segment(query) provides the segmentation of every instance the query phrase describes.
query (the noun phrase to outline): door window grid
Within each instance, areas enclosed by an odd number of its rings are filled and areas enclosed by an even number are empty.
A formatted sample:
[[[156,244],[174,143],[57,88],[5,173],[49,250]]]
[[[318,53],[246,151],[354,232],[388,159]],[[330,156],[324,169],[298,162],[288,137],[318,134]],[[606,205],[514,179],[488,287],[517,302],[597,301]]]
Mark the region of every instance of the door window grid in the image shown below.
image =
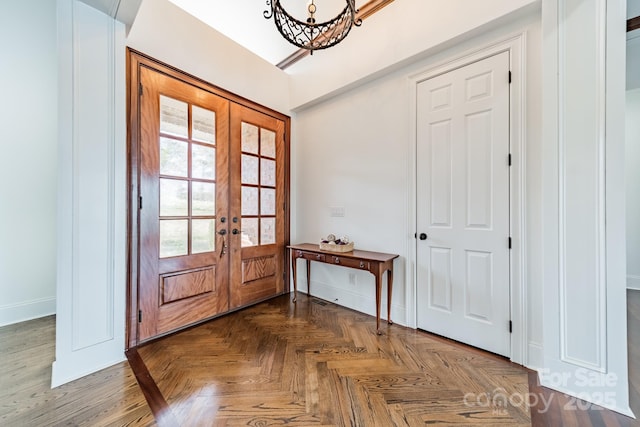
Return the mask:
[[[241,192],[242,239],[241,247],[271,244],[275,243],[276,205],[276,167],[275,132],[246,122],[242,122],[241,147],[242,162],[241,181],[242,185]]]
[[[216,184],[215,175],[215,112],[161,95],[160,100],[160,181],[160,203],[159,216],[160,224],[159,255],[163,258],[215,251],[215,188]],[[173,188],[174,192],[167,192],[162,189]]]

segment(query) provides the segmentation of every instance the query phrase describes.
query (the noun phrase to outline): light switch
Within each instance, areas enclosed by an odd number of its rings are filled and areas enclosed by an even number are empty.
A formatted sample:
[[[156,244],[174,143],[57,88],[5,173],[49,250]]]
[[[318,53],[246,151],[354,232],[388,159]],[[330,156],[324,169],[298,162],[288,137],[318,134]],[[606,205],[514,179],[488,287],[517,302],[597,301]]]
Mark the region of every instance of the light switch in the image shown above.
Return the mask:
[[[343,207],[331,207],[330,210],[330,216],[333,217],[344,217],[345,215],[345,208]]]

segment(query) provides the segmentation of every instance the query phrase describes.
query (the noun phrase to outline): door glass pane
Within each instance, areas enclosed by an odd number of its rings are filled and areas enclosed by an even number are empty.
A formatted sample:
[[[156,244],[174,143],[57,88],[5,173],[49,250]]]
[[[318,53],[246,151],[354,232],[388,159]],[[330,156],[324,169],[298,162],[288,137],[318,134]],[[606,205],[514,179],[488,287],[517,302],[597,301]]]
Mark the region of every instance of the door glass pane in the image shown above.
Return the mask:
[[[258,218],[242,218],[242,224],[241,247],[258,246]]]
[[[249,153],[258,154],[259,139],[258,138],[258,127],[244,122],[242,122],[241,128],[242,132],[241,139],[241,143],[242,151]]]
[[[258,157],[242,154],[241,179],[242,184],[258,184]]]
[[[176,256],[187,255],[188,251],[188,220],[160,220],[160,244],[159,253],[161,258]]]
[[[276,242],[275,235],[275,218],[261,218],[261,230],[260,243],[261,245],[272,244]]]
[[[261,159],[261,185],[274,187],[276,182],[276,165],[275,161],[266,159]]]
[[[188,143],[186,142],[162,137],[164,138],[160,138],[160,174],[184,177],[188,177]]]
[[[215,183],[192,182],[192,216],[215,216]]]
[[[215,247],[215,233],[214,229],[215,227],[213,219],[192,219],[192,253],[201,253],[214,251]]]
[[[241,213],[244,217],[244,215],[258,215],[258,189],[253,187],[242,186],[241,195]]]
[[[215,144],[215,112],[193,105],[192,108],[193,122],[192,127],[192,138],[201,141],[213,144]]]
[[[164,133],[175,135],[183,137],[188,137],[188,107],[187,103],[175,99],[160,95],[160,131]]]
[[[276,154],[276,133],[272,131],[267,129],[262,128],[260,129],[261,135],[261,155],[268,157],[275,158]]]
[[[201,179],[206,179],[215,180],[216,168],[216,154],[215,147],[204,146],[196,144],[192,144],[192,178]]]
[[[260,191],[261,198],[261,202],[260,207],[261,215],[275,215],[276,205],[275,196],[276,198],[276,193],[275,189],[262,188]]]
[[[188,181],[171,179],[160,178],[160,216],[188,216]]]

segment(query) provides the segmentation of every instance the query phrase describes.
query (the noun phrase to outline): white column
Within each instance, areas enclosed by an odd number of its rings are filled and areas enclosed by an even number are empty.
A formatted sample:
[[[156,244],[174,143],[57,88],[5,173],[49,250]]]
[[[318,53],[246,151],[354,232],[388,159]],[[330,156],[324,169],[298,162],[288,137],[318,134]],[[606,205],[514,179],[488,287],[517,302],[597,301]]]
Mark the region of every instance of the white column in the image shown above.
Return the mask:
[[[539,374],[543,385],[629,415],[626,324],[624,205],[624,63],[626,1],[622,0],[543,0],[543,133],[544,275],[544,367]]]
[[[108,16],[76,0],[58,0],[59,99],[58,220],[56,359],[53,365],[52,383],[54,387],[123,360],[124,356],[126,257],[126,128],[125,105],[125,43],[124,26]]]

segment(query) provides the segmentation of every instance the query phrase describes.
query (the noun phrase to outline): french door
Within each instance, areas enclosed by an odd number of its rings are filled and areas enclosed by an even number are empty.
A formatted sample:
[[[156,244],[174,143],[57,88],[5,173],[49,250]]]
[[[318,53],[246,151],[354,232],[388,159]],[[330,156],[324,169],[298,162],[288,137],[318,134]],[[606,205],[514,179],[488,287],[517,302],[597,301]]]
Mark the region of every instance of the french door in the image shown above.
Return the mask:
[[[249,304],[283,293],[286,282],[284,252],[288,235],[285,136],[285,120],[242,105],[190,81],[140,64],[135,68],[138,90],[130,93],[136,97],[132,131],[137,136],[138,150],[132,154],[132,163],[136,162],[138,188],[137,211],[137,242],[133,242],[132,254],[137,253],[137,286],[130,284],[130,307],[138,313],[128,319],[138,327],[129,326],[130,346]],[[131,234],[136,232],[135,222]]]
[[[285,169],[284,134],[284,122],[243,106],[231,104],[231,162],[233,171],[241,171],[231,175],[231,194],[235,196],[231,198],[231,235],[232,251],[230,275],[231,307],[235,308],[284,291],[285,239]]]

